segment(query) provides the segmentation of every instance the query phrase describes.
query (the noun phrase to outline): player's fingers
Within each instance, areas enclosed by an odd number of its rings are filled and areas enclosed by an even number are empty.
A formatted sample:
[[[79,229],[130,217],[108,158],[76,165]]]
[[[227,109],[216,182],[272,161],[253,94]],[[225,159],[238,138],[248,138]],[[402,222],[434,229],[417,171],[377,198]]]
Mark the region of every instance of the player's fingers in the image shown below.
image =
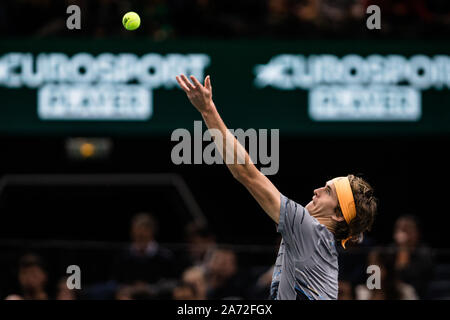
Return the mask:
[[[212,89],[211,85],[210,76],[208,75],[205,79],[205,87],[206,89],[210,90]]]
[[[176,79],[180,86],[186,93],[190,92],[190,90],[182,80],[179,76],[176,76]]]
[[[176,78],[178,83],[183,87],[189,89],[189,88],[186,83],[182,78],[181,76],[177,76]]]
[[[194,83],[197,88],[202,88],[202,86],[200,82],[193,76],[191,75],[190,77],[191,79]]]
[[[185,84],[188,88],[193,90],[194,88],[195,90],[195,87],[183,73],[181,76],[181,78]]]

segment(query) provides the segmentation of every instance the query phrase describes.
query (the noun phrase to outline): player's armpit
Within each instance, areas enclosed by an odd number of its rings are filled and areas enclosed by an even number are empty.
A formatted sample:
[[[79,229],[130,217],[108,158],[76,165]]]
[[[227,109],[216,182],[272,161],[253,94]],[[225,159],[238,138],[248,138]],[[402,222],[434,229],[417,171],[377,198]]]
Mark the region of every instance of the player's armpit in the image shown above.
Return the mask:
[[[241,177],[239,180],[247,189],[267,214],[272,218],[275,223],[279,224],[280,212],[280,193],[270,180],[264,175],[260,172],[258,170],[257,173],[250,176]]]

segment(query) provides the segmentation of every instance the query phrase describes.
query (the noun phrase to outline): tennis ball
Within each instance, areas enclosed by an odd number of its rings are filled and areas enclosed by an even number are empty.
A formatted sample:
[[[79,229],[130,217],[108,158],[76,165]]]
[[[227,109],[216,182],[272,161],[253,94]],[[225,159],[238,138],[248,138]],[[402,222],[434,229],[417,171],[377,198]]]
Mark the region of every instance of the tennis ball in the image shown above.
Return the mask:
[[[136,30],[140,25],[140,18],[138,14],[134,12],[127,12],[123,17],[122,22],[124,26],[127,30]]]

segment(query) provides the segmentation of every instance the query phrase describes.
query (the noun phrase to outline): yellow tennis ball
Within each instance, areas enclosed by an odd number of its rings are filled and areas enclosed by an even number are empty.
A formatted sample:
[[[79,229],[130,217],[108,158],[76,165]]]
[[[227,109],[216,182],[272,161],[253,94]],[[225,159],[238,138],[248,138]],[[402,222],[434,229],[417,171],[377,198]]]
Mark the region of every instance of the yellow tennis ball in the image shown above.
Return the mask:
[[[140,25],[140,18],[138,14],[134,12],[127,12],[123,17],[122,22],[124,26],[127,30],[136,30]]]

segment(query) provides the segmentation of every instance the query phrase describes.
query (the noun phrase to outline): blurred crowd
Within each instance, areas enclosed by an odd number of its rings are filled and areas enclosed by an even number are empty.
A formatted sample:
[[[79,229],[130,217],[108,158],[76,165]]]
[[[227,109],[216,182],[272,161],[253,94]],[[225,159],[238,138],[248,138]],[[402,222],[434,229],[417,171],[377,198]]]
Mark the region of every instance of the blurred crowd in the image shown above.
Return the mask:
[[[450,28],[450,2],[446,0],[251,0],[231,1],[209,0],[95,0],[9,0],[0,2],[0,35],[5,36],[47,36],[78,35],[100,37],[141,35],[156,40],[190,37],[211,37],[218,38],[241,37],[322,37],[330,38],[334,36],[351,37],[391,37],[442,37],[448,35]],[[66,8],[73,3],[81,8],[81,30],[69,31],[66,27]],[[121,26],[121,18],[128,10],[140,13],[142,23],[138,32],[128,32]],[[381,11],[381,30],[367,30],[366,21],[369,15],[366,11],[370,5],[378,5]]]
[[[12,300],[30,299],[35,300],[55,299],[60,300],[71,300],[75,299],[92,300],[114,299],[119,300],[219,300],[223,299],[230,300],[261,300],[268,299],[269,290],[273,271],[273,265],[257,266],[240,263],[237,252],[232,247],[218,244],[215,236],[208,228],[192,223],[186,227],[186,245],[184,250],[174,252],[157,242],[158,223],[155,217],[148,213],[138,213],[132,219],[130,229],[131,240],[124,251],[116,256],[111,263],[111,273],[107,281],[84,284],[80,290],[69,288],[67,276],[50,281],[50,270],[42,257],[35,253],[26,253],[17,261],[15,290],[3,293],[3,299]],[[393,240],[390,246],[376,246],[372,239],[367,238],[357,246],[346,250],[340,249],[339,300],[406,300],[429,299],[450,299],[450,265],[442,265],[437,269],[432,250],[423,243],[417,217],[406,215],[398,218],[393,229]],[[380,273],[379,282],[373,280],[367,266],[376,266]],[[275,249],[272,256],[274,261],[276,254]]]
[[[146,213],[138,213],[132,219],[130,229],[131,240],[128,246],[111,261],[110,275],[108,281],[91,283],[79,290],[69,288],[67,283],[69,279],[65,276],[52,282],[56,285],[50,283],[49,269],[42,257],[35,253],[28,253],[20,257],[17,266],[17,275],[16,292],[8,292],[4,298],[8,300],[37,299],[35,300],[53,299],[70,300],[74,299],[101,300],[106,299],[129,300],[154,299],[181,299],[185,300],[226,299],[267,299],[266,286],[270,286],[271,274],[271,265],[261,272],[260,268],[246,268],[239,266],[238,256],[231,246],[217,244],[215,235],[207,228],[194,223],[186,225],[186,245],[182,251],[173,252],[157,242],[158,223],[153,215]]]

